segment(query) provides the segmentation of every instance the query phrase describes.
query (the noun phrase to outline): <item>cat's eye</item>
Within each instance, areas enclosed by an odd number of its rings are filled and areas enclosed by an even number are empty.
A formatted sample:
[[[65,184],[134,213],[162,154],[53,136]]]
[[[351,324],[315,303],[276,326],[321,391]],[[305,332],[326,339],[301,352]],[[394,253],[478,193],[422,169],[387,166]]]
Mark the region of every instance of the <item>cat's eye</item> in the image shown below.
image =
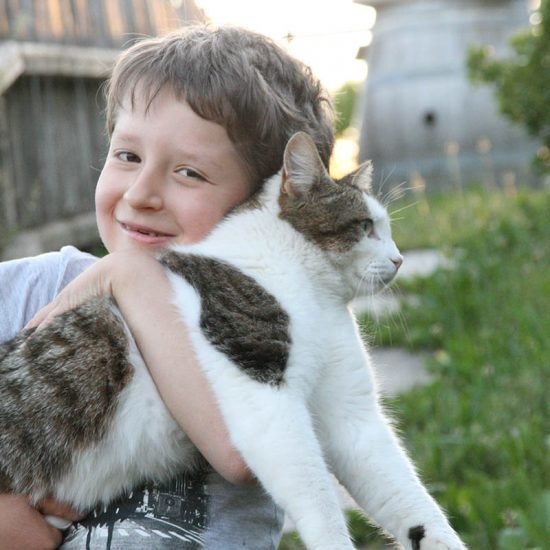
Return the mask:
[[[361,221],[361,226],[365,233],[369,234],[373,231],[374,225],[374,223],[372,219],[368,218]]]

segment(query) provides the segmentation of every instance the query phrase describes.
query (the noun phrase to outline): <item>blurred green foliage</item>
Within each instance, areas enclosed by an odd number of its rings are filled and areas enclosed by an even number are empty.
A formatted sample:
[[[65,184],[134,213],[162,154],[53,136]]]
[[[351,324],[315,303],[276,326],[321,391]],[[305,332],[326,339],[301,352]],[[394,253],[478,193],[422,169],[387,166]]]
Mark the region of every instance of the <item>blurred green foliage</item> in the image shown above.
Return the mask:
[[[340,87],[333,96],[333,100],[336,114],[335,131],[337,136],[342,134],[345,129],[349,127],[352,121],[355,106],[359,90],[359,83],[347,82]]]
[[[501,60],[494,59],[490,47],[474,47],[470,49],[467,60],[468,71],[471,81],[478,83],[489,83],[494,85],[500,109],[511,120],[524,126],[531,135],[541,140],[542,144],[537,154],[536,165],[541,172],[550,172],[550,0],[542,0],[537,17],[541,20],[530,28],[515,35],[511,41],[513,57]]]
[[[429,366],[434,377],[433,385],[418,389],[392,400],[390,404],[414,459],[436,498],[446,509],[471,548],[510,550],[545,548],[550,540],[550,411],[550,306],[550,190],[524,190],[512,196],[473,189],[461,195],[436,196],[427,211],[421,201],[402,213],[407,217],[396,224],[415,246],[425,243],[452,251],[453,268],[438,270],[434,275],[400,285],[400,292],[416,299],[405,303],[398,319],[381,328],[365,318],[366,333],[376,334],[378,344],[398,344],[414,349],[431,349],[434,356]]]

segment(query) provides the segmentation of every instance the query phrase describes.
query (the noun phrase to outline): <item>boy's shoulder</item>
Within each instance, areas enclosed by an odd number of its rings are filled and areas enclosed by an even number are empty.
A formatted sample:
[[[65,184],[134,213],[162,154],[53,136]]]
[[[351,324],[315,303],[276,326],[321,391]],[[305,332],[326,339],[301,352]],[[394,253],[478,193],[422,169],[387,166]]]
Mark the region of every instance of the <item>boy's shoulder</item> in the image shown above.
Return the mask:
[[[83,271],[97,261],[98,258],[89,253],[81,251],[73,246],[65,246],[56,253],[58,265],[59,271],[62,275],[59,281],[60,286],[59,291],[62,288]]]
[[[0,263],[0,308],[5,314],[0,322],[0,342],[11,338],[32,318],[37,311],[49,303],[68,283],[96,261],[95,257],[90,254],[82,252],[71,246],[67,246],[56,252],[50,252],[31,257],[12,260]]]
[[[62,247],[59,251],[46,252],[38,255],[14,259],[0,262],[0,269],[13,271],[17,270],[34,269],[45,269],[53,271],[59,271],[73,264],[80,265],[86,264],[86,268],[98,258],[86,252],[83,252],[72,245]]]
[[[0,274],[3,284],[10,285],[29,285],[31,281],[37,284],[51,286],[56,294],[74,278],[97,260],[93,255],[79,250],[73,246],[65,246],[58,251],[48,252],[36,256],[21,258],[0,263]]]

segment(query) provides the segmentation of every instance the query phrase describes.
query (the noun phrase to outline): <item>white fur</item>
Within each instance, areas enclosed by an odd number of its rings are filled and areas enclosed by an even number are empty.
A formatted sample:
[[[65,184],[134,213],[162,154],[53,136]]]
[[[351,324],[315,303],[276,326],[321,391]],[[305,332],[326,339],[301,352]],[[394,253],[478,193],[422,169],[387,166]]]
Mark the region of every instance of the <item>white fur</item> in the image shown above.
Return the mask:
[[[267,182],[264,194],[266,207],[239,212],[220,224],[203,243],[175,248],[179,252],[201,254],[230,262],[255,279],[278,300],[290,317],[292,345],[284,382],[277,387],[255,381],[210,344],[199,328],[200,299],[195,290],[182,278],[170,273],[176,304],[186,324],[199,361],[215,393],[234,444],[268,492],[291,515],[307,547],[322,550],[353,548],[330,476],[332,471],[371,517],[406,548],[413,548],[407,534],[411,527],[423,525],[427,534],[421,541],[421,550],[465,548],[434,501],[426,492],[381,410],[368,356],[346,303],[367,272],[373,287],[392,278],[397,269],[392,261],[399,254],[392,240],[386,212],[375,200],[365,195],[375,223],[375,235],[364,239],[346,254],[322,253],[277,216],[280,175]],[[194,451],[166,410],[134,345],[132,355],[137,374],[122,396],[110,437],[99,448],[83,453],[60,487],[57,496],[85,507],[97,500],[107,501],[123,487],[130,488],[141,478],[155,472],[161,478],[188,462]]]
[[[133,378],[121,394],[115,417],[106,438],[97,445],[80,453],[71,469],[56,487],[56,496],[60,501],[73,503],[76,508],[83,510],[89,509],[98,503],[107,504],[123,490],[128,492],[147,479],[166,480],[185,467],[192,467],[197,457],[196,449],[174,420],[165,406],[128,330],[127,335],[130,342],[130,360],[134,368]]]

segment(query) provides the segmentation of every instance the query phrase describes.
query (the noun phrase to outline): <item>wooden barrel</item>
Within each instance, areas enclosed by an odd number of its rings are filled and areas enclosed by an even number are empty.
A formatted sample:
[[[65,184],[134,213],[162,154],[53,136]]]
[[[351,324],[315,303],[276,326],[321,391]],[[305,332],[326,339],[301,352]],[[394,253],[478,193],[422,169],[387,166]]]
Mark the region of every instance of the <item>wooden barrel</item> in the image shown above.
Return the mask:
[[[465,67],[468,48],[473,45],[490,44],[498,54],[507,55],[509,37],[516,31],[529,25],[527,4],[525,0],[364,0],[377,9],[377,19],[373,31],[373,41],[365,51],[369,69],[364,91],[360,148],[360,159],[373,158],[377,179],[398,183],[408,181],[429,189],[473,182],[482,182],[488,185],[499,185],[513,180],[517,182],[532,179],[531,163],[536,147],[522,128],[513,125],[500,115],[493,90],[490,86],[474,86],[468,80]]]

